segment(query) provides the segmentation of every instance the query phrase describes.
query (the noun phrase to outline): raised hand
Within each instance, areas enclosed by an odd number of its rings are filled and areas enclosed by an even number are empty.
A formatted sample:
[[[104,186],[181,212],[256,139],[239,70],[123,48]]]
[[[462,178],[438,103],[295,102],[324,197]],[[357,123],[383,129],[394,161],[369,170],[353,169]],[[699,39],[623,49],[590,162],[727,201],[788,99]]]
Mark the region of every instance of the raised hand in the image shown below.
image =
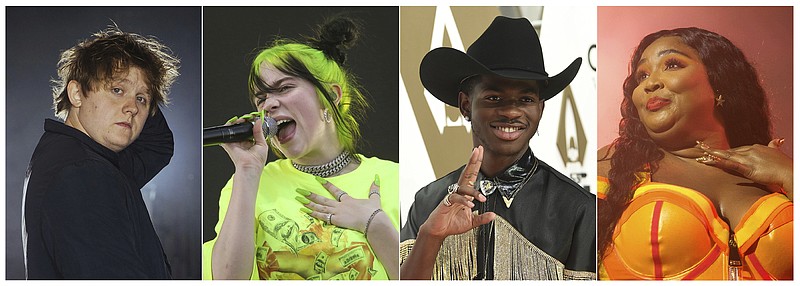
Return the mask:
[[[221,144],[223,148],[228,154],[237,169],[237,173],[247,170],[260,173],[266,163],[269,149],[269,146],[264,137],[262,128],[260,128],[262,119],[259,113],[256,112],[244,115],[241,118],[237,117],[232,118],[225,124],[226,126],[245,122],[255,121],[253,128],[253,140]]]
[[[495,214],[491,212],[478,215],[471,212],[474,205],[472,201],[476,198],[481,202],[485,202],[486,198],[478,191],[474,187],[475,182],[482,163],[483,155],[483,147],[479,146],[474,149],[466,166],[462,172],[457,183],[448,187],[448,192],[437,207],[433,211],[425,222],[420,228],[420,235],[428,235],[441,241],[449,235],[460,234],[491,221],[495,218]]]

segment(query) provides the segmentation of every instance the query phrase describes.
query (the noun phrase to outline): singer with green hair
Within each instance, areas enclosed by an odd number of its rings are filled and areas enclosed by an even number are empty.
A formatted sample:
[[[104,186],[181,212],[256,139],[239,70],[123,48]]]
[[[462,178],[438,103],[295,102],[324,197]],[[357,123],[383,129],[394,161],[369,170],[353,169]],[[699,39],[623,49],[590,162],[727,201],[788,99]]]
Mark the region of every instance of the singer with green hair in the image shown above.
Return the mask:
[[[399,180],[397,163],[359,154],[356,148],[360,137],[359,122],[367,105],[363,94],[353,75],[347,71],[345,50],[357,39],[359,27],[353,20],[339,17],[328,21],[319,28],[318,35],[304,43],[282,39],[257,54],[251,66],[248,83],[251,100],[260,114],[274,119],[278,125],[278,133],[265,140],[261,127],[262,116],[230,119],[229,125],[255,120],[253,140],[222,144],[234,164],[236,172],[221,192],[219,218],[215,228],[217,237],[203,245],[204,279],[304,279],[309,280],[398,279],[399,210],[398,191]],[[269,148],[281,159],[265,165]]]

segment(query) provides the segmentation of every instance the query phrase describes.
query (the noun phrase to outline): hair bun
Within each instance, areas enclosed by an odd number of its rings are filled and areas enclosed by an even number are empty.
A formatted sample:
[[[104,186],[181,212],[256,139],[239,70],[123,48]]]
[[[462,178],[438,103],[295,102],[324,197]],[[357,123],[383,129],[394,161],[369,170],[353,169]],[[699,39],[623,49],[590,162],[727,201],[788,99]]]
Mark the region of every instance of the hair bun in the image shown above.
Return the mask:
[[[327,56],[342,65],[346,62],[346,55],[344,51],[352,46],[358,38],[360,31],[359,25],[354,21],[350,19],[342,17],[337,17],[326,21],[324,24],[320,25],[317,31],[317,37],[309,39],[311,46],[322,51]]]

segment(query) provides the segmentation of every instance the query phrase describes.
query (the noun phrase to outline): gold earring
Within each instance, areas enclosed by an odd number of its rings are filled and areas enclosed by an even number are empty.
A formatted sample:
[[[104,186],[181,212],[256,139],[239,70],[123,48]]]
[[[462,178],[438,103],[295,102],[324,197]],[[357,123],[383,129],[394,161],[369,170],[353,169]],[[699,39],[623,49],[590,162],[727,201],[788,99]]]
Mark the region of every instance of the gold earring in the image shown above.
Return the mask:
[[[725,99],[723,99],[723,95],[719,94],[718,97],[715,98],[716,106],[722,107],[724,102],[725,102]]]

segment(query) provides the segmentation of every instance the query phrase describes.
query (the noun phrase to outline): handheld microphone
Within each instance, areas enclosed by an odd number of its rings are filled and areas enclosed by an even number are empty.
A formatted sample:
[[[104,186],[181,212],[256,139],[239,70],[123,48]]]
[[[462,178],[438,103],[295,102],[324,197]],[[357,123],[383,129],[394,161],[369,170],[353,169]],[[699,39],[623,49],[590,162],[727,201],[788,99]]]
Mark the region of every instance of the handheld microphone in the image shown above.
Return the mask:
[[[204,128],[203,131],[203,147],[214,146],[224,143],[239,142],[248,140],[253,137],[253,133],[252,129],[255,123],[256,122],[246,122],[227,126],[219,126]],[[269,138],[277,134],[278,128],[277,122],[272,117],[264,117],[262,123],[262,128],[265,138]]]

